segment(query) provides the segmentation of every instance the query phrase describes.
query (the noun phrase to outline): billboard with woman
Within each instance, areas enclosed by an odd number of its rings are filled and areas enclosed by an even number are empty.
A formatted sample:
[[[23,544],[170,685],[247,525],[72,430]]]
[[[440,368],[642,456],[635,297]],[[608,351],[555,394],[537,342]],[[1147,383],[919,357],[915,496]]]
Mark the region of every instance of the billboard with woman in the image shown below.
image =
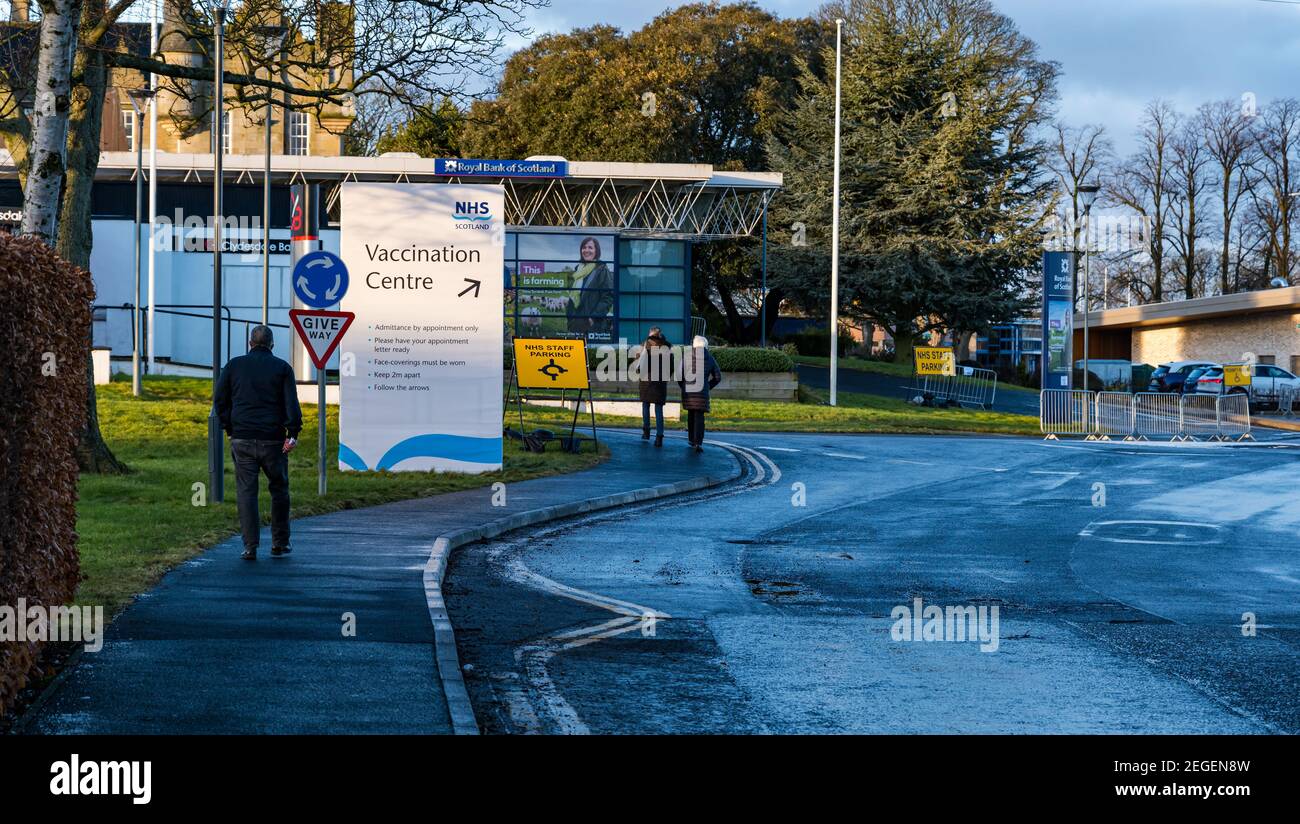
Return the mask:
[[[615,272],[614,253],[616,237],[612,235],[521,234],[517,236],[518,258],[515,268],[515,334],[537,337],[580,337],[595,343],[614,341]]]

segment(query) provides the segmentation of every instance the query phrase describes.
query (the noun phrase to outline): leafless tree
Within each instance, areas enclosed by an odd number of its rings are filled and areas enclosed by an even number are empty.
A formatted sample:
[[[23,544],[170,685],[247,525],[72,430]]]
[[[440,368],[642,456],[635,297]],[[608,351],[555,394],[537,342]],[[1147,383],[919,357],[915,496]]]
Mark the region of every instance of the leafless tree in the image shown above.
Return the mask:
[[[1058,180],[1060,204],[1058,217],[1062,225],[1068,228],[1071,239],[1069,250],[1080,249],[1081,213],[1079,186],[1099,179],[1102,171],[1113,162],[1114,148],[1102,125],[1090,124],[1075,128],[1059,121],[1055,125],[1049,158],[1052,169]]]
[[[1244,112],[1238,101],[1229,99],[1202,104],[1196,115],[1201,134],[1212,161],[1212,182],[1216,190],[1220,224],[1219,287],[1223,295],[1240,289],[1240,254],[1234,250],[1232,239],[1235,221],[1243,201],[1248,199],[1252,183],[1250,171],[1256,146],[1250,125],[1255,112]]]
[[[1300,101],[1293,98],[1283,98],[1271,102],[1264,107],[1253,131],[1257,152],[1252,165],[1258,176],[1251,191],[1254,216],[1261,222],[1266,237],[1264,278],[1281,277],[1290,281],[1295,260],[1292,244],[1292,234],[1297,215],[1294,195],[1300,187]]]
[[[39,48],[36,57],[36,77],[30,125],[26,131],[30,136],[27,154],[30,159],[24,190],[24,202],[31,205],[23,212],[22,233],[35,235],[52,244],[57,236],[58,204],[64,176],[71,95],[71,76],[81,8],[81,0],[40,0]]]
[[[1150,228],[1150,248],[1151,270],[1144,280],[1133,284],[1144,302],[1159,302],[1163,300],[1171,193],[1177,189],[1173,178],[1174,154],[1172,143],[1180,121],[1179,115],[1168,101],[1156,100],[1147,105],[1137,136],[1139,143],[1137,151],[1121,164],[1109,181],[1109,196],[1116,202],[1127,207],[1146,219]]]
[[[1170,214],[1173,224],[1170,234],[1171,245],[1177,257],[1180,273],[1181,290],[1185,299],[1196,298],[1201,291],[1202,282],[1199,265],[1204,256],[1198,253],[1198,244],[1204,232],[1204,201],[1213,184],[1207,174],[1213,161],[1206,143],[1200,118],[1190,118],[1179,123],[1170,142],[1172,190],[1170,200]]]

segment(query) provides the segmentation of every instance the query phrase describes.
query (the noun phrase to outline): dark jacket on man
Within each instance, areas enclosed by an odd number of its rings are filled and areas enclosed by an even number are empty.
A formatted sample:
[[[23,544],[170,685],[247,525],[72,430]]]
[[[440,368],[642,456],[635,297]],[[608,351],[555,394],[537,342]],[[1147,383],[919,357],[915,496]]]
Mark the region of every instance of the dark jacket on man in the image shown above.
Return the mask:
[[[302,428],[302,415],[297,396],[296,380],[291,366],[283,360],[274,356],[268,347],[260,346],[251,349],[248,354],[231,359],[221,372],[216,392],[217,411],[222,428],[233,439],[269,441],[283,441],[286,437],[296,439]]]
[[[640,354],[638,391],[640,402],[660,405],[667,403],[667,377],[672,373],[672,361],[670,344],[663,336],[654,335],[647,338]]]
[[[686,350],[683,357],[690,360],[688,364],[683,364],[683,379],[680,383],[682,394],[682,407],[689,411],[710,411],[710,390],[718,385],[722,379],[722,374],[716,361],[707,349],[693,347]]]

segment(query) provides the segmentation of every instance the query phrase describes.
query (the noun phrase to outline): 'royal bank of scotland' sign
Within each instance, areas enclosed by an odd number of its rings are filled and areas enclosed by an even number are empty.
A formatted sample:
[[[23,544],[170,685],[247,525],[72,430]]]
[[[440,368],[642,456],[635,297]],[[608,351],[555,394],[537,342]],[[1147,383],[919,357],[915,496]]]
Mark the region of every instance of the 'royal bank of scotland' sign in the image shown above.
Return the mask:
[[[435,160],[435,174],[446,176],[469,177],[531,177],[558,178],[567,176],[567,161],[547,160],[498,160],[476,159],[446,159],[440,158]]]
[[[1076,257],[1074,252],[1046,252],[1043,257],[1042,362],[1042,389],[1072,389],[1073,310]]]

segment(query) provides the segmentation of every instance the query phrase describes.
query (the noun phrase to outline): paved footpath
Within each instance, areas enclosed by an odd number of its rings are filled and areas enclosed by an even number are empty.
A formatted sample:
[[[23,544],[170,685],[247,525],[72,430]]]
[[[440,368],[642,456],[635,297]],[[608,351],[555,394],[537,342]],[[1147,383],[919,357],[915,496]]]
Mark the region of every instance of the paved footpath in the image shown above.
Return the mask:
[[[658,450],[625,433],[609,433],[612,457],[598,468],[508,485],[506,507],[492,507],[490,487],[302,519],[293,522],[293,554],[271,559],[269,533],[264,530],[259,561],[241,561],[239,539],[228,540],[176,568],[110,625],[102,651],[83,654],[25,719],[25,732],[120,734],[189,733],[450,733],[452,724],[434,653],[434,632],[423,577],[436,537],[465,529],[475,529],[524,512],[670,484],[707,486],[735,478],[741,470],[731,453],[713,445],[697,456],[675,437]],[[355,637],[344,637],[344,621],[355,618]]]

